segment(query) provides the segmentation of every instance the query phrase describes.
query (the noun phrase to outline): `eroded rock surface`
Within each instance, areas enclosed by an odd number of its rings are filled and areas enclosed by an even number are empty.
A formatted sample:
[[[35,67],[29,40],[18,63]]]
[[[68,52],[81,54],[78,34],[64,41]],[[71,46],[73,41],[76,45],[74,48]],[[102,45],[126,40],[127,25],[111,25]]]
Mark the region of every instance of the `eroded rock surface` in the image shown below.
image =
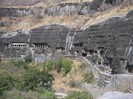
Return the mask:
[[[133,89],[133,75],[123,75],[119,74],[121,75],[113,75],[111,79],[111,86],[119,90],[129,89],[133,90],[132,87]]]
[[[116,92],[106,92],[104,95],[97,99],[132,99],[133,98],[133,94],[128,93]]]
[[[51,16],[64,15],[85,15],[91,13],[97,12],[98,11],[102,11],[113,6],[114,5],[118,5],[123,3],[126,4],[132,4],[131,0],[124,3],[124,0],[116,0],[118,1],[114,0],[95,0],[91,2],[86,2],[74,3],[76,2],[70,3],[63,3],[55,5],[43,7],[35,7],[21,8],[17,7],[11,8],[13,7],[4,7],[0,8],[0,17],[8,16],[13,17],[20,17],[30,15],[37,15],[35,16],[40,15],[45,16],[49,15],[47,16],[53,15]],[[37,2],[39,1],[36,0],[32,0]],[[25,1],[23,2],[27,2],[29,1]]]

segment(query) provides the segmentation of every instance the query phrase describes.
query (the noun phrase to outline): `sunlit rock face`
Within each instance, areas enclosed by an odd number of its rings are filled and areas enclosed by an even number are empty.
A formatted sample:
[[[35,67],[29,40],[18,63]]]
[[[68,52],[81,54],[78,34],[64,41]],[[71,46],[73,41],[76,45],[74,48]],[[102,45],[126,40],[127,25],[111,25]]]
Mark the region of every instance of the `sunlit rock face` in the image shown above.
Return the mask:
[[[129,93],[115,92],[106,92],[104,95],[97,99],[132,99],[133,95],[133,94]]]
[[[124,91],[126,89],[133,88],[133,75],[129,75],[123,74],[125,75],[119,74],[117,75],[113,75],[111,79],[111,84],[112,88],[115,88],[119,90],[123,90]]]

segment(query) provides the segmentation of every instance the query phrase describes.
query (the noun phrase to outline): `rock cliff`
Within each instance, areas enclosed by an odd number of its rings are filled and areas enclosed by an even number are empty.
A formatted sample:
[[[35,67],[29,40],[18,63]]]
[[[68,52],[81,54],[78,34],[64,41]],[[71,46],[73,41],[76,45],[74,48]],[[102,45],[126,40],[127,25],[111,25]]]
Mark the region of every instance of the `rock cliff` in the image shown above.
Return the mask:
[[[26,50],[31,50],[34,55],[41,54],[53,55],[58,51],[64,55],[70,55],[81,56],[85,57],[89,59],[94,63],[99,62],[100,64],[104,64],[108,65],[113,69],[112,73],[125,73],[125,69],[128,68],[130,72],[132,72],[133,60],[132,56],[133,54],[133,43],[132,41],[133,37],[132,33],[133,29],[133,21],[132,0],[94,0],[91,2],[69,3],[65,3],[57,4],[51,6],[45,7],[11,8],[10,7],[0,8],[0,15],[2,22],[0,23],[1,27],[5,26],[10,29],[13,21],[15,26],[17,22],[14,20],[18,20],[18,23],[20,23],[21,18],[29,18],[29,19],[38,17],[39,22],[43,24],[27,29],[22,29],[14,30],[14,32],[5,33],[1,30],[2,34],[0,38],[0,43],[1,47],[0,47],[3,58],[21,58],[26,55]],[[56,17],[64,17],[60,21],[60,23],[66,24],[62,22],[66,18],[70,19],[71,17],[75,16],[76,26],[74,27],[71,27],[72,22],[70,20],[70,25],[62,25],[58,24]],[[50,23],[55,18],[55,24],[44,24],[42,21],[47,21],[48,16]],[[9,16],[12,21],[11,22],[5,21]],[[120,15],[115,16],[113,13],[120,13]],[[95,20],[99,20],[97,19],[103,20],[95,23]],[[98,61],[102,57],[105,61]],[[121,15],[121,10],[125,14]],[[87,17],[88,18],[81,19],[79,18]],[[112,9],[116,11],[110,12]],[[81,24],[80,20],[84,20]],[[33,21],[37,24],[35,20],[31,20]],[[78,25],[83,27],[76,27]],[[4,20],[3,17],[7,17]],[[41,19],[43,16],[44,20]],[[107,13],[109,12],[109,14],[104,14]],[[117,8],[115,9],[111,7]]]

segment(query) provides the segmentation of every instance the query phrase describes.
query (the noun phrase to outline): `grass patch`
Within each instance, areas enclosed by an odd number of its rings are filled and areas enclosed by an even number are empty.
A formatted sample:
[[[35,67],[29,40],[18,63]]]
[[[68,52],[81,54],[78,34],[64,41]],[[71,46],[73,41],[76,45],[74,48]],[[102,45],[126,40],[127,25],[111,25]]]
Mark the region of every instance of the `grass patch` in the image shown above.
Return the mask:
[[[78,91],[74,91],[70,93],[65,99],[93,99],[92,95],[89,93],[85,91],[82,92]]]
[[[91,72],[89,73],[85,73],[84,76],[84,82],[91,83],[93,81],[94,77],[93,73]]]

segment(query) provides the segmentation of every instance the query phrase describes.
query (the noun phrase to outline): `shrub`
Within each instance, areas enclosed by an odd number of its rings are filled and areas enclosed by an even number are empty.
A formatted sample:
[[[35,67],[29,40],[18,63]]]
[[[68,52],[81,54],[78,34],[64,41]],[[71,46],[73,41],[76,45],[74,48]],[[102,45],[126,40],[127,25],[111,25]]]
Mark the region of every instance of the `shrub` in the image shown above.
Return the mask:
[[[42,94],[41,95],[40,99],[57,99],[55,94],[53,94],[55,93],[49,90],[44,90]]]
[[[57,61],[55,64],[55,69],[56,69],[58,73],[60,73],[63,66],[62,63],[62,58],[61,58],[58,60]]]
[[[70,59],[66,58],[63,58],[62,62],[63,68],[63,75],[66,76],[69,71],[70,73],[72,63],[73,63]]]
[[[25,57],[24,59],[26,63],[31,63],[33,61],[32,54],[30,53],[28,53]]]
[[[66,76],[67,74],[68,73],[69,73],[71,69],[71,65],[67,65],[67,63],[63,70],[63,75]]]
[[[63,70],[63,75],[66,76],[69,71],[70,73],[72,63],[73,63],[70,59],[66,58],[60,58],[56,63],[56,67],[55,67],[58,73],[62,71],[60,70]]]
[[[64,66],[68,65],[72,65],[73,62],[71,62],[73,61],[67,58],[63,58],[62,61],[62,65]]]
[[[18,67],[19,68],[28,69],[28,65],[25,61],[21,60],[14,60],[10,62],[13,64],[11,65]]]
[[[45,69],[51,71],[53,66],[53,62],[50,60],[48,61],[47,61],[44,63]]]
[[[90,83],[93,79],[94,77],[92,72],[88,73],[85,73],[84,76],[84,81],[88,83]]]
[[[11,90],[11,89],[13,86],[13,78],[7,73],[0,73],[0,95],[4,92],[2,91],[10,90]]]
[[[37,69],[32,69],[28,71],[27,71],[25,75],[23,77],[21,83],[21,89],[24,90],[30,90],[34,91],[34,90],[38,89],[38,87],[42,88],[46,88],[47,89],[51,88],[52,82],[54,79],[52,75],[45,71],[41,71]]]
[[[85,91],[81,92],[77,91],[74,91],[70,93],[65,99],[93,99],[92,95]]]

